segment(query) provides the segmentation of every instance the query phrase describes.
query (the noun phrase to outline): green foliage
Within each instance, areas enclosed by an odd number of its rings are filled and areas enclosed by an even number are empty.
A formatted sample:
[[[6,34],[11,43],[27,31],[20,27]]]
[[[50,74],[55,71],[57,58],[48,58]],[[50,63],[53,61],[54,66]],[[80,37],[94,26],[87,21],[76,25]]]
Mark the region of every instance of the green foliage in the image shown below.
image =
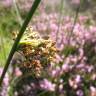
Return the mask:
[[[0,36],[0,66],[4,67],[5,62],[9,53],[12,43],[12,41],[11,40],[7,38],[5,39],[3,35],[4,35],[4,34]]]
[[[77,53],[77,49],[75,47],[67,45],[68,46],[65,46],[64,50],[63,48],[63,53],[67,58],[68,55],[75,54]]]
[[[2,33],[6,36],[10,36],[10,33],[14,30],[18,30],[16,29],[20,28],[20,25],[19,25],[17,17],[14,11],[14,9],[13,11],[12,9],[7,11],[5,10],[1,11],[0,19],[1,17],[2,19],[0,21],[0,30],[4,31]]]

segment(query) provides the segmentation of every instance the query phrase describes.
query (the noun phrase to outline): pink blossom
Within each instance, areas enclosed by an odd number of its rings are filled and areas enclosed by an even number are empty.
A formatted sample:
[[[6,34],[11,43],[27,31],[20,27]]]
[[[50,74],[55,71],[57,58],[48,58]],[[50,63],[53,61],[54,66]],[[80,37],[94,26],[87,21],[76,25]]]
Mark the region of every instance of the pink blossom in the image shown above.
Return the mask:
[[[79,75],[77,75],[75,79],[76,83],[80,83],[81,81],[81,76]]]
[[[42,80],[44,81],[40,81],[40,87],[43,89],[50,91],[55,91],[55,84],[53,84],[49,81],[46,79]]]
[[[80,4],[80,0],[71,0],[71,3],[79,5],[77,4]]]

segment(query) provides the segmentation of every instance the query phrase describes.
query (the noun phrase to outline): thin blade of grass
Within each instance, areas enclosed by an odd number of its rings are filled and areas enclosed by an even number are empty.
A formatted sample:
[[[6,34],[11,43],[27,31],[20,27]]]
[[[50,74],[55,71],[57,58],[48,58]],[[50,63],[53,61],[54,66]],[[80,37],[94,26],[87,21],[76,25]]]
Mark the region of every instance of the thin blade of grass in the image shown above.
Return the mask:
[[[5,75],[10,64],[10,62],[15,52],[19,42],[23,34],[26,29],[26,28],[29,23],[31,19],[34,14],[34,13],[36,10],[41,0],[35,0],[32,7],[31,8],[24,22],[18,35],[14,43],[9,55],[6,63],[3,71],[0,79],[0,87],[1,87],[3,79],[4,79]]]
[[[13,7],[16,13],[20,26],[22,26],[22,23],[23,21],[19,11],[16,3],[16,0],[13,0]]]
[[[77,8],[76,11],[73,24],[72,28],[69,34],[68,33],[69,39],[68,38],[69,42],[68,43],[70,42],[70,38],[74,35],[73,34],[75,28],[75,24],[76,25],[79,14],[79,13],[81,6],[81,1],[83,0],[80,0],[80,3]]]
[[[64,0],[61,0],[60,3],[61,7],[60,5],[60,14],[59,12],[60,17],[59,15],[58,27],[56,34],[56,42],[58,39],[58,35],[60,30],[62,19],[64,6]]]
[[[0,48],[2,52],[3,50],[3,52],[2,56],[5,61],[6,59],[6,52],[4,42],[4,38],[2,34],[3,34],[1,30],[0,31],[0,44],[1,42]],[[0,64],[1,62],[0,66],[3,65],[1,61]],[[2,47],[2,48],[1,49],[1,47]]]

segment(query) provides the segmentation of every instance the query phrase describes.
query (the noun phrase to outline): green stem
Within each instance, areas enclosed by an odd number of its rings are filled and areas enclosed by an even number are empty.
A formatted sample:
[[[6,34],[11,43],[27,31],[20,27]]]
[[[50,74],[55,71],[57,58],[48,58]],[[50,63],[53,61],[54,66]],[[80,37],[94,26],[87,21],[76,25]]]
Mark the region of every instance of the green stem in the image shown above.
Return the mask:
[[[58,37],[61,25],[63,12],[64,4],[64,0],[61,0],[60,3],[60,11],[59,16],[60,14],[59,18],[58,27],[56,34],[56,42],[58,39]]]
[[[80,0],[80,4],[78,6],[76,10],[75,16],[72,28],[69,34],[68,33],[69,38],[68,39],[68,44],[70,42],[70,38],[73,36],[74,38],[73,33],[74,29],[77,22],[78,16],[79,16],[79,12],[81,7],[81,1],[83,0]]]
[[[26,28],[29,23],[31,19],[34,14],[34,13],[36,10],[41,0],[35,0],[32,7],[31,8],[24,22],[18,35],[14,43],[9,55],[6,63],[3,71],[0,79],[0,87],[1,87],[3,79],[4,79],[5,75],[10,64],[10,62],[15,52],[19,42],[23,34],[26,29]]]
[[[20,26],[22,26],[22,23],[23,21],[20,15],[20,13],[17,6],[16,1],[17,0],[13,0],[13,6],[15,10],[16,14],[17,15]]]
[[[4,54],[3,53],[4,59],[5,61],[6,59],[6,53],[4,44],[4,40],[2,31],[0,30],[1,35],[0,33],[1,37],[0,38],[1,39],[1,43],[0,41],[2,48],[2,50]],[[2,64],[1,63],[1,65],[2,65]]]

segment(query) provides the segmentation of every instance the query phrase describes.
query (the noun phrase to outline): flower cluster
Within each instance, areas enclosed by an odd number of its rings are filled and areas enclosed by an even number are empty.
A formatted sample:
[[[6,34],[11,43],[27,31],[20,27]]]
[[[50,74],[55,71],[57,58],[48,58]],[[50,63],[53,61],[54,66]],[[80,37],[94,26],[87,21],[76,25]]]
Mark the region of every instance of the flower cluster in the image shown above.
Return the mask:
[[[2,8],[6,7],[5,8],[11,7],[13,2],[11,1],[13,0],[1,0],[0,2],[1,6],[0,7],[4,7]]]
[[[95,56],[96,52],[95,50],[96,44],[96,36],[95,31],[96,33],[96,27],[91,25],[88,25],[88,27],[85,23],[85,27],[82,21],[82,25],[80,22],[77,22],[72,33],[68,33],[72,30],[69,30],[72,28],[72,24],[65,23],[64,29],[63,30],[65,31],[62,31],[62,27],[61,26],[61,31],[59,31],[58,36],[57,42],[57,46],[61,49],[61,53],[62,55],[58,58],[62,58],[60,60],[62,63],[61,67],[59,67],[59,72],[58,69],[55,69],[55,72],[56,70],[59,77],[65,76],[64,77],[64,81],[66,77],[67,79],[68,77],[67,85],[72,90],[74,95],[81,96],[89,95],[87,94],[89,93],[85,93],[84,87],[86,86],[86,90],[89,90],[90,93],[90,87],[92,86],[96,87],[95,83],[96,77],[95,64],[96,60]],[[56,34],[58,33],[53,32],[52,34]],[[78,90],[82,90],[80,92],[79,94]],[[63,87],[67,86],[63,84]],[[65,80],[63,83],[66,82]],[[69,77],[67,76],[68,74],[69,76]],[[67,36],[66,34],[67,32]],[[57,35],[53,35],[55,36]],[[93,78],[94,76],[94,80]],[[75,92],[76,90],[76,94]],[[67,92],[66,94],[68,94]],[[69,94],[71,94],[70,92]],[[95,91],[96,93],[96,90]],[[81,94],[83,95],[80,95]]]
[[[41,72],[41,68],[42,70],[44,69],[54,60],[56,52],[57,52],[57,50],[55,46],[55,42],[54,42],[50,39],[46,38],[48,39],[44,39],[40,37],[39,33],[33,31],[32,28],[27,28],[27,29],[18,46],[17,51],[18,51],[24,56],[24,60],[21,65],[20,63],[19,66],[20,68],[23,72],[24,74],[27,70],[27,72],[30,71],[28,72],[33,71],[30,73],[34,72],[37,76],[39,76]]]
[[[8,93],[8,89],[9,83],[9,79],[8,72],[5,76],[4,81],[3,79],[2,87],[0,89],[0,96],[9,96],[7,95]],[[0,68],[0,77],[2,73],[3,72],[3,68]]]
[[[85,16],[79,16],[77,22],[74,27],[74,29],[72,32],[73,24],[73,19],[69,17],[63,17],[60,23],[58,23],[59,15],[57,14],[49,14],[49,15],[44,13],[44,14],[39,17],[34,18],[33,23],[34,24],[33,26],[34,30],[37,30],[42,33],[49,34],[50,37],[55,41],[57,46],[60,51],[59,55],[56,55],[56,63],[52,65],[51,70],[49,70],[49,74],[52,81],[49,85],[54,85],[54,92],[58,92],[59,94],[65,94],[69,96],[73,94],[73,96],[75,95],[78,96],[88,96],[88,94],[90,94],[89,96],[95,96],[91,94],[95,94],[96,90],[96,86],[95,82],[96,78],[96,70],[95,72],[96,67],[95,64],[96,60],[95,56],[96,52],[96,26],[92,24],[92,23],[89,17]],[[44,90],[44,87],[46,91],[46,89],[48,87],[45,87],[41,84]],[[43,83],[47,85],[48,84],[45,78],[44,82],[46,81],[46,83]],[[67,90],[71,89],[70,90],[70,91]],[[91,90],[93,89],[94,91]],[[59,93],[60,91],[61,93]],[[52,83],[54,84],[51,84]],[[59,91],[56,91],[57,90]]]

